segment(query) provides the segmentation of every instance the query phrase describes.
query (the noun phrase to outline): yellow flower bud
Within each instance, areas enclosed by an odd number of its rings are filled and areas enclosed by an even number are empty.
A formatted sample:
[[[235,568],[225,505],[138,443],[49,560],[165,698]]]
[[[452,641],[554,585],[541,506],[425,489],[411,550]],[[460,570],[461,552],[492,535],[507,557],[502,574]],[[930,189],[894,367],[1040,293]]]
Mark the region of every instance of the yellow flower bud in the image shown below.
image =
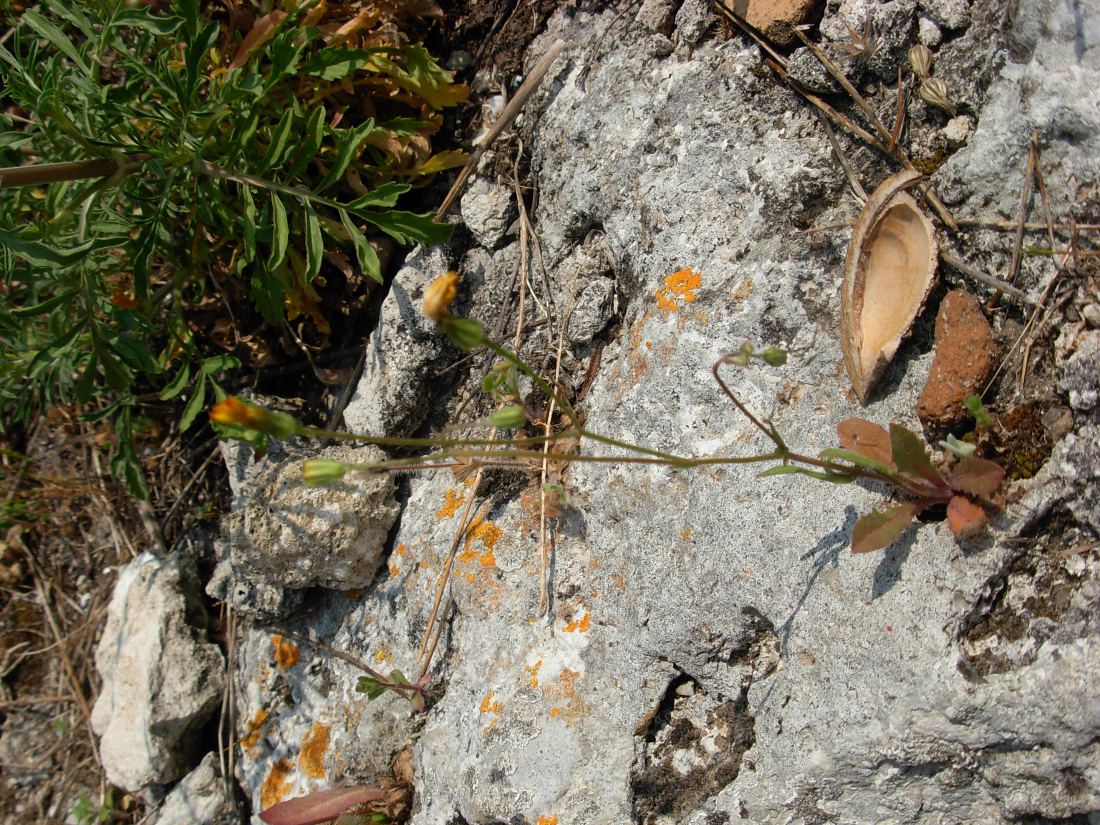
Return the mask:
[[[455,300],[460,279],[458,273],[452,270],[437,278],[425,289],[424,295],[423,310],[426,317],[439,322],[450,316],[449,306]]]
[[[212,422],[253,430],[278,439],[286,439],[297,435],[301,428],[298,422],[290,415],[278,412],[272,412],[253,404],[244,401],[234,396],[228,396],[211,408],[209,415]]]

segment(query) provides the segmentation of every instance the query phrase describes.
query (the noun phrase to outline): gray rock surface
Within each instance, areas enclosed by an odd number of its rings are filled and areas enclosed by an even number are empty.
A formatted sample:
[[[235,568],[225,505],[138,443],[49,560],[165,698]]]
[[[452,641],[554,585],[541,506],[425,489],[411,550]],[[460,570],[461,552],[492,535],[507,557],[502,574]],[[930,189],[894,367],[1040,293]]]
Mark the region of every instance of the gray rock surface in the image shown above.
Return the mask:
[[[216,753],[208,753],[196,768],[180,781],[167,796],[157,813],[153,825],[236,825],[239,821],[231,799],[227,795],[224,781],[220,775]]]
[[[636,13],[636,19],[652,31],[667,36],[671,34],[674,26],[677,9],[671,0],[644,0]]]
[[[472,180],[461,199],[461,212],[464,223],[479,244],[484,247],[491,250],[501,245],[511,224],[515,219],[517,213],[513,193],[510,187],[490,182],[484,178],[478,177]]]
[[[350,476],[341,483],[320,487],[306,487],[302,479],[303,459],[311,458],[331,460],[354,464],[367,464],[385,459],[385,454],[377,447],[356,447],[340,445],[294,452],[281,461],[264,461],[250,480],[251,494],[245,497],[246,503],[224,520],[235,583],[243,578],[285,588],[298,589],[320,586],[339,590],[364,586],[374,578],[381,560],[389,530],[401,509],[394,498],[394,478],[384,474],[373,474],[360,480]]]
[[[190,769],[198,743],[194,736],[219,705],[224,681],[224,660],[217,646],[205,641],[205,618],[198,600],[193,570],[178,556],[163,561],[147,551],[121,569],[108,610],[107,621],[96,651],[96,666],[103,684],[92,711],[91,724],[100,738],[99,750],[105,772],[111,783],[132,792],[178,779]]]
[[[259,809],[288,796],[333,784],[376,780],[412,738],[416,796],[411,822],[646,823],[1003,823],[1084,817],[1100,808],[1100,706],[1095,701],[1100,574],[1095,542],[1097,428],[1090,423],[1062,441],[1039,476],[1010,488],[1009,506],[983,537],[959,544],[943,522],[917,525],[883,553],[854,555],[847,551],[852,524],[884,500],[877,487],[824,485],[801,477],[762,478],[736,465],[681,472],[654,465],[572,463],[564,477],[568,506],[551,524],[550,611],[539,613],[538,512],[506,477],[486,484],[487,512],[458,546],[448,615],[431,674],[441,693],[423,717],[390,694],[370,702],[354,691],[357,669],[317,647],[287,665],[274,629],[252,628],[243,642],[238,683],[242,782]],[[527,59],[532,63],[555,37],[572,44],[571,58],[558,60],[524,116],[539,198],[534,218],[550,283],[535,285],[539,311],[580,307],[591,287],[577,277],[591,265],[612,295],[602,355],[582,407],[588,427],[610,437],[684,455],[749,456],[770,447],[714,386],[709,367],[744,341],[785,347],[789,364],[722,372],[737,396],[808,454],[835,444],[835,423],[853,415],[917,427],[912,409],[930,366],[928,321],[905,346],[868,407],[857,406],[840,366],[837,284],[847,238],[807,234],[806,227],[850,220],[858,208],[814,114],[766,73],[755,49],[736,38],[657,58],[656,36],[637,23],[606,42],[580,87],[579,61],[616,12],[556,14]],[[1075,53],[1071,7],[1021,0],[1018,22],[1037,31],[1000,28],[1001,3],[975,0],[964,34],[942,45],[935,69],[970,101],[978,129],[936,176],[962,214],[1013,213],[1019,187],[1006,173],[1036,125],[1060,180],[1094,174],[1100,130],[1100,52]],[[412,476],[385,570],[360,594],[318,596],[297,630],[384,671],[396,666],[415,679],[418,648],[470,485],[443,472]],[[387,370],[367,374],[357,396],[359,422],[422,421],[424,412],[394,414],[393,389],[419,393],[416,410],[455,404],[447,384],[432,401],[424,378],[455,355],[418,313],[418,291],[453,259],[418,252],[400,274],[369,352],[387,354]],[[838,40],[871,13],[885,38],[878,74],[893,77],[916,33],[917,1],[828,3],[821,30]],[[509,249],[467,249],[458,311],[491,320],[511,277]],[[586,334],[566,344],[567,386],[584,382],[591,344]],[[891,171],[861,151],[853,161],[869,187]],[[531,337],[532,358],[543,359],[555,340],[538,328]],[[1097,15],[1082,6],[1084,43],[1096,42]],[[1006,51],[1030,38],[1032,53],[1013,63]],[[614,455],[617,448],[588,444],[585,454]],[[469,381],[476,384],[488,365],[475,359]],[[1069,533],[1053,531],[1066,514],[1075,521]],[[1078,117],[1089,129],[1062,130]],[[1020,283],[1036,288],[1030,268]]]
[[[444,359],[454,352],[445,339],[437,334],[434,323],[424,317],[421,310],[424,288],[434,279],[453,267],[456,257],[445,246],[413,251],[394,278],[389,299],[385,302],[379,322],[368,343],[361,380],[343,415],[348,431],[379,436],[409,435],[419,426],[426,414],[434,369],[444,365]]]

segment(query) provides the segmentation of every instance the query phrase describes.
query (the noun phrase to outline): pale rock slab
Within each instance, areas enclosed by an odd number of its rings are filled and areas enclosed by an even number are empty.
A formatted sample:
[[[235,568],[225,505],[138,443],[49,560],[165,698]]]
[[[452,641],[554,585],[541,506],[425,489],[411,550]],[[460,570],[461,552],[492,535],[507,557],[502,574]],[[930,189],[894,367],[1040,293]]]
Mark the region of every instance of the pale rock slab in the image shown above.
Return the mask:
[[[224,675],[224,659],[217,646],[205,641],[204,617],[195,590],[194,575],[179,556],[164,560],[147,551],[122,569],[114,589],[102,637],[96,649],[96,666],[104,683],[90,717],[94,729],[100,736],[100,754],[107,777],[112,783],[132,792],[173,781],[187,772],[197,744],[192,737],[220,704]]]

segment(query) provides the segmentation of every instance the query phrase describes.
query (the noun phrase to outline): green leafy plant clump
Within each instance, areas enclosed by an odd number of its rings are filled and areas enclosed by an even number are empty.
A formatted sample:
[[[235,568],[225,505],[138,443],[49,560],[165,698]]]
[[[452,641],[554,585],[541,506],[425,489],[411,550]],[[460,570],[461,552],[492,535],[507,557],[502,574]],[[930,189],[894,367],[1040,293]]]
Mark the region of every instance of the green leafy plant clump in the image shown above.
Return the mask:
[[[139,496],[145,487],[132,439],[138,402],[189,395],[181,426],[190,426],[210,393],[222,399],[224,378],[248,355],[212,338],[211,330],[197,320],[197,308],[224,314],[239,336],[265,325],[280,331],[290,321],[308,325],[323,346],[331,329],[318,292],[332,266],[380,282],[389,245],[435,244],[449,237],[450,227],[397,207],[400,197],[435,173],[464,162],[461,152],[432,153],[431,136],[443,122],[439,110],[465,100],[466,93],[423,47],[402,34],[408,19],[432,5],[388,0],[345,12],[309,0],[248,18],[240,9],[180,0],[162,14],[149,5],[103,0],[77,4],[48,0],[24,11],[0,51],[6,114],[0,115],[0,194],[5,208],[0,219],[0,337],[7,356],[0,368],[0,414],[22,422],[52,404],[76,402],[117,429],[113,468]]]

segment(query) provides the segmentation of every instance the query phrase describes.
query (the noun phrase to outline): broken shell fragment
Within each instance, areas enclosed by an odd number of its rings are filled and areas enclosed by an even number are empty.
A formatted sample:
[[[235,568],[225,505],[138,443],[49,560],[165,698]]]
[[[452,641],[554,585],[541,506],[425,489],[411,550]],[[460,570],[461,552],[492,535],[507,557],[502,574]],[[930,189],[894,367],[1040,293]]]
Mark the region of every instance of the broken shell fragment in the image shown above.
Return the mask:
[[[846,367],[854,389],[861,403],[866,403],[872,388],[894,356],[924,304],[934,282],[938,258],[938,245],[934,228],[917,204],[904,190],[921,179],[919,173],[906,169],[883,182],[868,199],[854,226],[846,258],[841,300],[841,343]]]

